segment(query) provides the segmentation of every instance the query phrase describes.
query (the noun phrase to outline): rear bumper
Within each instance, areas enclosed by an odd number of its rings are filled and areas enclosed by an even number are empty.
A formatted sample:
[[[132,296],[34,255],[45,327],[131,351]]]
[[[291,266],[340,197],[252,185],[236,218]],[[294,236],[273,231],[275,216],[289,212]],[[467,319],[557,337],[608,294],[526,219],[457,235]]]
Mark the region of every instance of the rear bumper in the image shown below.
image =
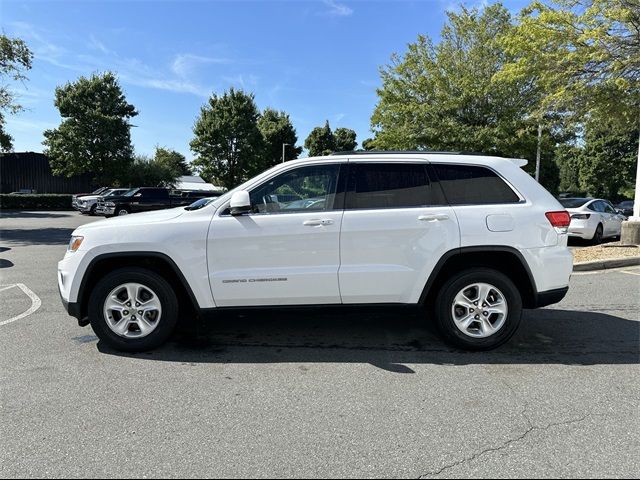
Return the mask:
[[[545,291],[536,293],[534,308],[539,308],[558,303],[565,297],[569,289],[568,285],[567,287]]]

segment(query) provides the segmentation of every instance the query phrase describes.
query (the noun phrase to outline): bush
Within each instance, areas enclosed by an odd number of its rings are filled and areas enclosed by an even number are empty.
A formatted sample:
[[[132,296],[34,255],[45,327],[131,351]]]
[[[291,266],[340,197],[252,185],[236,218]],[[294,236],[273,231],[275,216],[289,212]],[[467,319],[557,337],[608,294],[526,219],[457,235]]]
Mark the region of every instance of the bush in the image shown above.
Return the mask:
[[[20,210],[72,210],[71,204],[72,196],[69,194],[0,194],[0,210],[7,210],[11,209]]]

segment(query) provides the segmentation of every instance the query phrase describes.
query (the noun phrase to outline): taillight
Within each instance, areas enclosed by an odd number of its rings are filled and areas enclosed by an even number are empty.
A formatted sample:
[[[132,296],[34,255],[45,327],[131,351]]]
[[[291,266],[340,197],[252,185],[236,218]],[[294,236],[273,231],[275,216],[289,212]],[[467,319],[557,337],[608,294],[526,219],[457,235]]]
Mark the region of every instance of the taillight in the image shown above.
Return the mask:
[[[591,215],[589,214],[572,214],[571,217],[571,219],[577,219],[584,220],[589,219]]]
[[[551,225],[555,228],[558,233],[567,233],[569,226],[571,222],[571,217],[567,211],[554,211],[552,212],[546,212],[545,214]]]

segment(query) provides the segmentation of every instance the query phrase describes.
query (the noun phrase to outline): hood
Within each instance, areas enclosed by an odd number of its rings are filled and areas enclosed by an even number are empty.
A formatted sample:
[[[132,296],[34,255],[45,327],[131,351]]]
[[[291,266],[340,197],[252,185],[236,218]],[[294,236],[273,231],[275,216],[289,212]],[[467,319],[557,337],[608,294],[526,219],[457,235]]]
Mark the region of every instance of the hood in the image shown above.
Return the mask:
[[[76,229],[76,233],[97,228],[114,228],[132,226],[136,226],[153,223],[158,223],[170,220],[180,216],[185,213],[184,206],[175,208],[157,211],[138,213],[115,217],[110,218],[86,224]]]
[[[82,196],[77,198],[77,200],[85,201],[90,200],[97,200],[99,197],[99,195],[84,195]]]

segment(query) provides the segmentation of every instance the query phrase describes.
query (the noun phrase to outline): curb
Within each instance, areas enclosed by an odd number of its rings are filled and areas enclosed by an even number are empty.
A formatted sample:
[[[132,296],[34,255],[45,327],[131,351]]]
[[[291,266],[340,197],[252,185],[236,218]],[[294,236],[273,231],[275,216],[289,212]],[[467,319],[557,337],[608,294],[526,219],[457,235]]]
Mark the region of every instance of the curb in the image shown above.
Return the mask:
[[[635,257],[617,258],[610,259],[582,262],[574,264],[573,271],[578,272],[601,270],[640,265],[640,256]]]

